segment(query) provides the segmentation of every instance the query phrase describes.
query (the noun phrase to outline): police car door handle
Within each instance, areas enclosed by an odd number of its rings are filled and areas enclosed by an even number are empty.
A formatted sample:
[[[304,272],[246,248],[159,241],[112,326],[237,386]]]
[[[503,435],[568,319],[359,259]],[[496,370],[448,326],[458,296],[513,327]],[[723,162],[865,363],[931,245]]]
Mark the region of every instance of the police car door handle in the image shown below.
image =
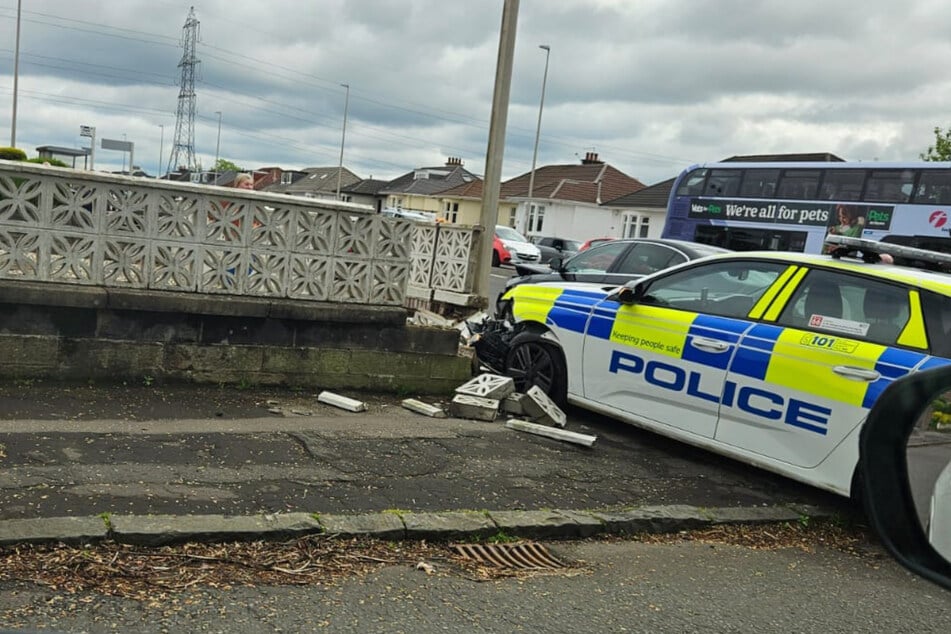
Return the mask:
[[[865,369],[847,366],[835,366],[833,369],[834,372],[849,379],[869,382],[878,380],[881,376],[879,372]]]
[[[722,352],[726,351],[731,347],[728,343],[716,340],[699,337],[693,337],[691,340],[691,345],[700,349],[713,352]]]

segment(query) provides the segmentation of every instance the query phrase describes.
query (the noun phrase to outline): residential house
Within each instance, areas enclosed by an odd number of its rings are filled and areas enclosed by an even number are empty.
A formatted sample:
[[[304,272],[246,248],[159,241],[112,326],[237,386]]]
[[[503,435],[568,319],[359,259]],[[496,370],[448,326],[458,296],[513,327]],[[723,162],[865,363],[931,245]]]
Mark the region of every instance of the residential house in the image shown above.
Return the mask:
[[[281,175],[281,180],[267,186],[265,191],[290,195],[321,199],[337,199],[338,186],[341,193],[340,199],[349,202],[349,198],[343,194],[346,187],[350,187],[363,180],[347,168],[329,167],[313,167],[304,169],[299,172],[293,171],[284,171]]]
[[[664,181],[644,188],[632,193],[603,203],[604,208],[611,210],[612,216],[620,215],[621,230],[619,234],[610,237],[633,238],[660,238],[664,226],[669,197],[675,178],[671,178]]]
[[[341,198],[346,201],[370,206],[374,208],[378,213],[382,211],[385,197],[380,191],[390,182],[382,180],[369,178],[361,180],[346,187],[341,187]]]
[[[527,195],[532,173],[527,173],[503,183],[501,189],[501,198],[516,207],[514,217],[500,217],[500,223],[512,226],[527,236],[552,235],[580,240],[602,236],[619,237],[623,229],[620,212],[616,209],[603,206],[604,201],[614,200],[645,188],[643,183],[600,160],[597,153],[587,152],[580,164],[544,166],[536,169],[531,196]]]
[[[418,168],[388,182],[379,192],[385,199],[385,208],[400,211],[411,211],[445,217],[446,203],[440,196],[443,192],[477,181],[479,177],[465,169],[460,158],[450,157],[444,166]]]
[[[438,196],[442,209],[438,217],[448,222],[469,225],[481,225],[481,218],[483,187],[482,179],[477,178],[444,191],[439,192]],[[500,208],[504,205],[500,200]]]

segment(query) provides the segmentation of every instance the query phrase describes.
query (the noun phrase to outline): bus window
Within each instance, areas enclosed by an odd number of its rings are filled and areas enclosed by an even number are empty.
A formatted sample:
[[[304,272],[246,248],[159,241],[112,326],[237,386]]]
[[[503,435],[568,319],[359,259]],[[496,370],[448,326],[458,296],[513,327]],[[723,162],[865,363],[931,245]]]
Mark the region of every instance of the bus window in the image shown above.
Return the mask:
[[[698,196],[702,193],[704,181],[707,173],[707,169],[697,169],[689,173],[682,179],[681,183],[676,192],[676,196]]]
[[[788,169],[783,171],[779,182],[778,197],[786,199],[798,199],[802,200],[815,199],[817,194],[819,177],[821,172],[818,170],[792,169]]]
[[[759,229],[702,225],[697,225],[693,239],[694,242],[717,246],[737,251],[765,250],[778,251],[789,251],[804,252],[808,234],[804,231],[788,231],[769,229]]]
[[[826,170],[820,191],[819,200],[853,201],[860,200],[866,176],[866,170],[851,170],[832,169]]]
[[[922,170],[914,198],[915,203],[927,204],[946,205],[951,204],[951,170]]]
[[[779,169],[750,169],[745,171],[744,177],[740,188],[739,195],[743,197],[762,198],[771,198],[775,195],[777,181],[779,176]]]
[[[731,170],[715,169],[711,171],[704,190],[704,195],[709,196],[736,196],[739,188],[739,184],[743,173],[739,170]]]
[[[916,172],[912,170],[874,170],[870,172],[864,200],[875,202],[887,202],[904,203],[909,201],[914,184]]]

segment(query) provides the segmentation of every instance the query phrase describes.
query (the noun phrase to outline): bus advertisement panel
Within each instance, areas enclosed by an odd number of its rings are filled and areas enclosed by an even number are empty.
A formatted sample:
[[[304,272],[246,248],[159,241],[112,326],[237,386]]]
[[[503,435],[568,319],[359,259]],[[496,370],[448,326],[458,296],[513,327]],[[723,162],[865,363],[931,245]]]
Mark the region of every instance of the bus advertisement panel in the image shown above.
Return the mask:
[[[951,165],[944,163],[861,166],[847,163],[757,164],[717,163],[687,169],[675,182],[671,191],[663,237],[700,242],[737,250],[782,250],[820,252],[827,234],[898,242],[951,252],[951,221]]]

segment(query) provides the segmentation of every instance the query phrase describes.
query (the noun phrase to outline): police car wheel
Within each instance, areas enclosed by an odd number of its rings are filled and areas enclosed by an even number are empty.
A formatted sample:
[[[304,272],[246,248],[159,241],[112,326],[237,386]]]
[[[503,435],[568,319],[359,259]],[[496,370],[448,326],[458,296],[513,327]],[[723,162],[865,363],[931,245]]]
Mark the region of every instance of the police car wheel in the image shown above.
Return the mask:
[[[507,375],[513,378],[517,392],[525,393],[533,386],[537,386],[557,404],[563,405],[565,401],[565,365],[559,350],[551,345],[535,339],[514,341],[506,358],[505,368]]]

